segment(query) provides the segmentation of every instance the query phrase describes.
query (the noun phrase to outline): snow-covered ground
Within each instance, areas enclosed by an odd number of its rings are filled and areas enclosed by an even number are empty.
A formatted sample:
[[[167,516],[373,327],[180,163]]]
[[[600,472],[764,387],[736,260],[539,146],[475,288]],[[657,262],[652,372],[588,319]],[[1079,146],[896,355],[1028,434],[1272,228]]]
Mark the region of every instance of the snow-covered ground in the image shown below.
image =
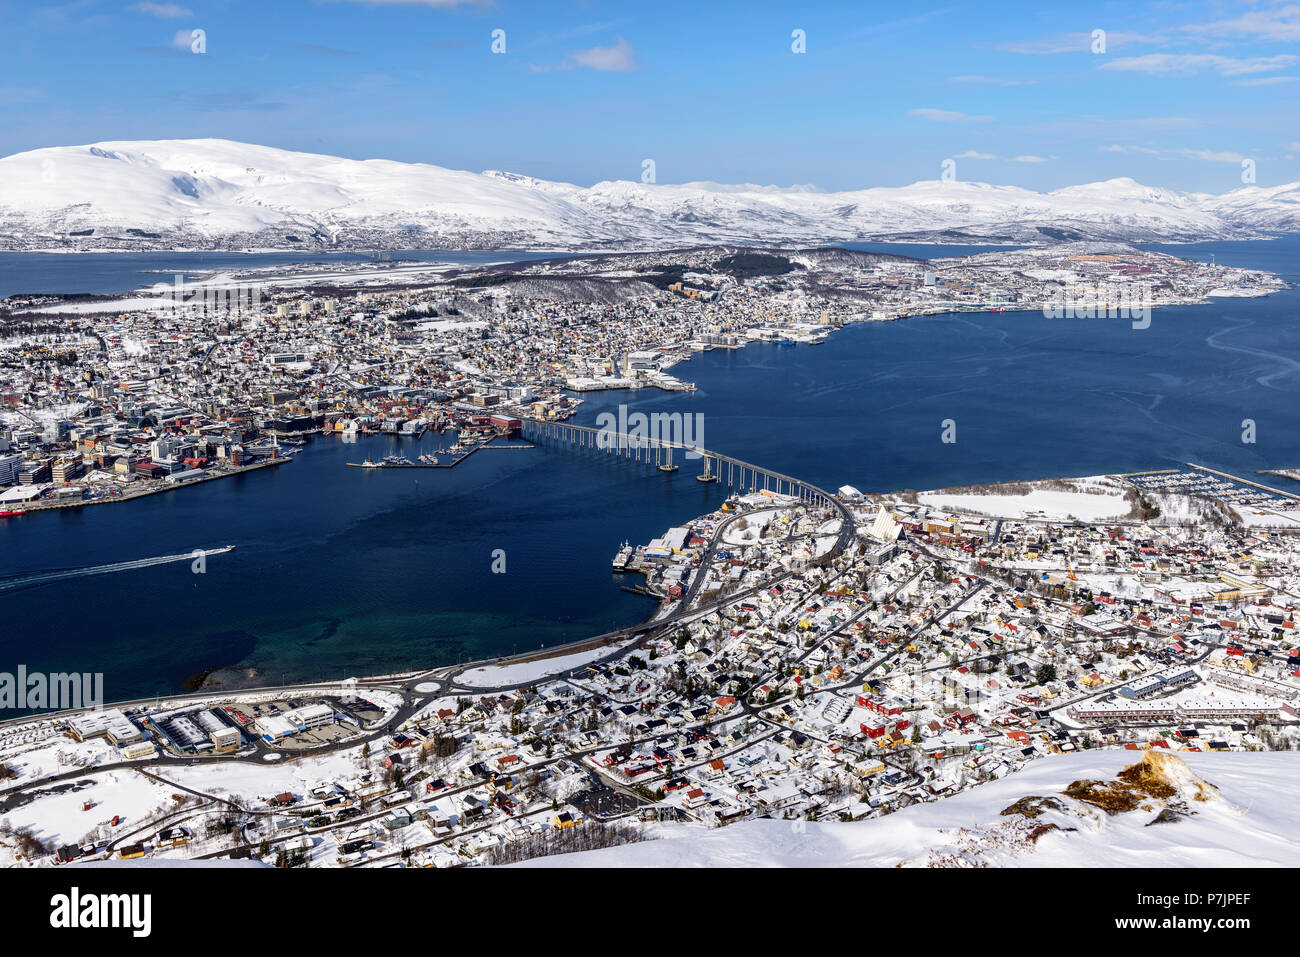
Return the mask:
[[[1088,779],[1113,780],[1123,768],[1142,758],[1138,751],[1099,750],[1044,758],[1009,776],[933,803],[920,804],[884,817],[852,824],[757,820],[714,830],[678,825],[660,826],[661,840],[526,862],[523,866],[626,867],[964,866],[1171,867],[1248,867],[1300,865],[1300,834],[1296,833],[1293,796],[1300,784],[1300,752],[1180,754],[1195,775],[1211,785],[1200,802],[1194,781],[1173,776],[1177,797],[1193,814],[1167,822],[1151,823],[1161,810],[1158,800],[1143,800],[1137,809],[1112,814],[1060,794],[1074,782]],[[1053,796],[1065,810],[1045,810],[1037,817],[1001,813],[1023,797]]]
[[[611,646],[603,646],[598,648],[573,654],[504,665],[490,665],[471,669],[458,676],[457,682],[468,687],[487,688],[528,682],[569,670],[597,659],[607,657],[617,649]]]

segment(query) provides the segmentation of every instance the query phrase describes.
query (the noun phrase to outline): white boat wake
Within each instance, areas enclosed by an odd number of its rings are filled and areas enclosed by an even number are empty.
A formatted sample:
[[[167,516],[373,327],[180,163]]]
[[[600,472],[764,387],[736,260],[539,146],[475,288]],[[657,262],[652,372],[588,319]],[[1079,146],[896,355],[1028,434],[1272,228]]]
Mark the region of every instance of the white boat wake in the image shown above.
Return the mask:
[[[203,558],[232,551],[235,546],[225,546],[217,549],[201,549],[186,553],[153,557],[86,567],[19,575],[0,580],[0,593],[66,580],[114,573],[185,561],[193,562]]]

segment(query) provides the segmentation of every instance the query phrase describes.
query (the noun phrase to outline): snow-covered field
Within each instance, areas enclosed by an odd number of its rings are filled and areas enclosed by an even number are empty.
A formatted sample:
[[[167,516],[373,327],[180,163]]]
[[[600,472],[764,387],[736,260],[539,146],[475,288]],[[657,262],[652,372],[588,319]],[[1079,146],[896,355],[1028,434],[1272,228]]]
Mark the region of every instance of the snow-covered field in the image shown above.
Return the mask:
[[[1062,520],[1072,517],[1086,522],[1120,518],[1129,512],[1130,506],[1120,491],[1098,487],[1079,491],[1036,488],[1025,494],[970,494],[935,492],[921,493],[917,498],[925,505],[938,508],[947,508],[1003,518],[1039,517]]]
[[[1300,779],[1300,752],[1180,754],[1193,773],[1209,784],[1204,801],[1197,800],[1194,782],[1174,776],[1176,799],[1194,813],[1169,822],[1151,823],[1161,810],[1159,800],[1144,800],[1136,809],[1112,814],[1060,794],[1074,782],[1086,779],[1110,780],[1142,755],[1128,750],[1100,750],[1044,758],[1009,776],[933,803],[917,805],[884,817],[852,824],[762,820],[739,823],[719,830],[673,825],[660,826],[661,840],[528,862],[521,866],[622,867],[883,867],[906,866],[1227,867],[1300,866],[1300,836],[1295,829],[1294,798]],[[1045,810],[1035,818],[1000,812],[1029,796],[1053,796],[1065,810]]]
[[[191,767],[171,766],[157,768],[156,772],[161,778],[216,797],[229,798],[245,805],[260,805],[257,798],[286,791],[303,794],[319,781],[342,780],[355,775],[361,770],[358,759],[359,748],[340,752],[305,758],[288,763],[223,762],[217,764],[197,763]]]
[[[4,817],[14,829],[28,828],[41,840],[54,844],[79,843],[99,825],[115,816],[123,818],[121,829],[129,831],[136,823],[143,821],[156,811],[171,804],[170,798],[176,791],[154,782],[134,770],[120,769],[55,783],[35,791],[33,800],[9,811]],[[89,811],[83,810],[86,800],[94,804]]]

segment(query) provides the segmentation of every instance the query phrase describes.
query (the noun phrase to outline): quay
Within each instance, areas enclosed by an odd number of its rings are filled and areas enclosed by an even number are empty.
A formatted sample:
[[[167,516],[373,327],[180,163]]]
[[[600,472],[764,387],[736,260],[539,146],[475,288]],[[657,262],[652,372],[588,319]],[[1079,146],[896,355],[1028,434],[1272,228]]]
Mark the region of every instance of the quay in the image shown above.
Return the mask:
[[[169,484],[164,481],[156,487],[124,491],[119,495],[112,496],[106,495],[97,499],[62,502],[54,502],[23,505],[23,515],[38,511],[79,508],[132,501],[152,495],[169,492],[259,470],[264,468],[273,467],[292,461],[289,456],[270,459],[246,465],[235,466],[217,473],[209,473],[201,478],[193,479],[180,483]]]

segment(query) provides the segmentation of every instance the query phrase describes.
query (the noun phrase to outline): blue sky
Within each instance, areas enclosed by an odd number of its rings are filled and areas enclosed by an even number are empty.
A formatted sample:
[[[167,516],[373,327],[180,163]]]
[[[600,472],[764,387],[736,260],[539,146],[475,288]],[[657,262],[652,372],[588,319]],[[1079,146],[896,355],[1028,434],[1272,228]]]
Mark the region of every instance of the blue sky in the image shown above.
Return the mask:
[[[0,153],[113,139],[219,137],[358,158],[382,157],[472,170],[503,169],[586,185],[604,179],[638,179],[643,158],[655,159],[658,182],[805,183],[836,190],[939,178],[942,160],[955,159],[958,178],[1046,189],[1120,176],[1178,189],[1222,192],[1242,185],[1242,159],[1253,159],[1260,186],[1300,180],[1300,3],[914,3],[544,2],[421,0],[174,0],[81,0],[52,4],[0,0],[0,31],[6,46],[0,73]],[[804,31],[806,53],[793,53],[793,31]],[[505,53],[492,52],[495,30],[504,31]],[[1094,31],[1104,31],[1105,52],[1093,52]],[[194,30],[201,30],[206,52],[194,53]]]

